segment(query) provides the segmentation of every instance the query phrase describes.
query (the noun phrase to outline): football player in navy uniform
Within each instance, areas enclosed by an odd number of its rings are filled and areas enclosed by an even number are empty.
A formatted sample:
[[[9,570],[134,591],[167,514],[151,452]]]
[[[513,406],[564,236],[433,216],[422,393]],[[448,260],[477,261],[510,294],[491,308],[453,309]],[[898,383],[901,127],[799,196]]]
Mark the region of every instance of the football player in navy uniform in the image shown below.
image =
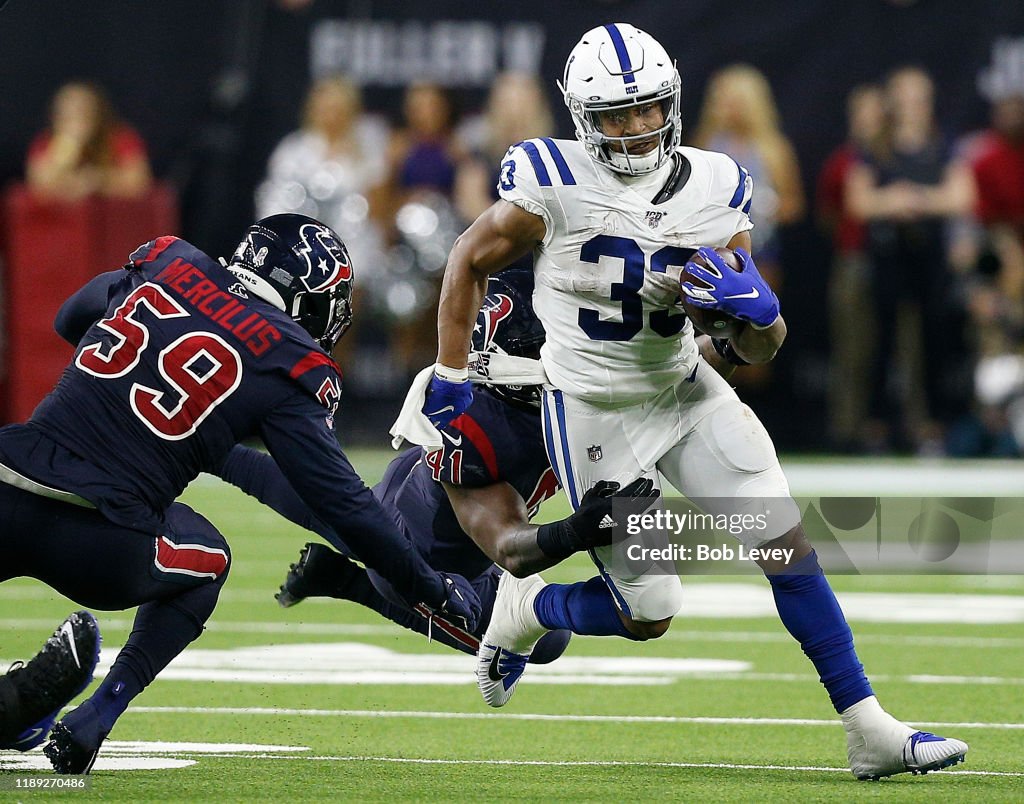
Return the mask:
[[[341,389],[338,369],[328,354],[351,321],[352,267],[344,244],[331,229],[303,215],[275,215],[252,224],[229,263],[218,262],[178,237],[161,237],[137,249],[124,269],[97,276],[66,302],[55,321],[59,334],[78,347],[70,367],[26,423],[0,428],[0,519],[5,525],[0,547],[0,581],[19,576],[34,577],[86,607],[111,610],[138,607],[132,633],[95,694],[54,726],[45,751],[58,773],[87,773],[117,718],[166,665],[203,631],[227,576],[231,557],[225,538],[206,519],[175,499],[200,472],[217,468],[237,441],[259,435],[303,501],[337,532],[346,532],[345,546],[384,578],[404,600],[476,625],[480,602],[465,578],[433,570],[411,546],[349,464],[334,436],[333,425]]]
[[[540,426],[540,387],[492,385],[476,386],[472,406],[443,430],[441,449],[410,448],[394,459],[372,492],[430,566],[470,578],[484,606],[478,628],[467,630],[443,617],[403,603],[374,569],[365,570],[350,560],[351,550],[335,551],[323,544],[308,544],[292,567],[277,597],[282,606],[293,605],[305,597],[324,596],[355,601],[376,611],[392,621],[468,653],[475,653],[494,600],[502,568],[520,577],[546,569],[574,553],[610,541],[612,528],[607,526],[614,499],[654,497],[653,483],[644,478],[617,492],[617,484],[597,484],[575,514],[559,522],[534,527],[529,521],[542,502],[557,493],[559,486],[548,460]],[[533,275],[529,270],[507,270],[491,278],[473,335],[473,350],[537,359],[545,333],[532,308]],[[235,447],[219,474],[291,520],[335,543],[348,539],[348,533],[332,533],[290,489],[271,457],[244,447]],[[545,634],[529,661],[544,664],[561,654],[569,640],[569,630],[561,629]]]

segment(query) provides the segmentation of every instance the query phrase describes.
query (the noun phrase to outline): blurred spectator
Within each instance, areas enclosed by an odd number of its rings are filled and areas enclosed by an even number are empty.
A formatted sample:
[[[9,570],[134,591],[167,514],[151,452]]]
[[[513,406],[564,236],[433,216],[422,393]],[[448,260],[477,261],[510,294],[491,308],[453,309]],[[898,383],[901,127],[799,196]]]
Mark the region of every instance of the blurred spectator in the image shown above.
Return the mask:
[[[871,420],[866,434],[877,450],[906,446],[922,454],[942,452],[943,424],[962,412],[965,398],[963,370],[967,367],[963,338],[962,303],[955,298],[953,278],[946,259],[945,223],[969,211],[974,199],[974,181],[964,162],[956,159],[936,123],[934,113],[934,88],[930,77],[918,67],[905,67],[893,72],[886,82],[888,129],[878,148],[862,150],[862,160],[848,172],[846,199],[849,211],[866,223],[872,270],[872,299],[878,322],[878,349],[873,370]]]
[[[975,144],[972,165],[978,192],[976,212],[987,233],[991,249],[999,264],[998,287],[1006,297],[1016,303],[1024,302],[1024,87],[993,100],[991,129]]]
[[[948,438],[950,452],[959,455],[1019,455],[1024,447],[1024,84],[1001,85],[999,93],[991,93],[991,128],[972,140],[969,157],[977,187],[976,219],[981,228],[976,239],[970,287],[970,333],[976,354],[974,377],[974,404],[970,414],[959,419]]]
[[[457,166],[464,153],[454,134],[457,118],[455,104],[449,92],[436,84],[423,82],[413,84],[407,88],[402,107],[404,126],[392,135],[389,151],[391,190],[393,194],[393,205],[396,210],[406,201],[420,193],[435,192],[450,199],[454,189]]]
[[[407,88],[403,104],[404,126],[393,134],[389,150],[389,174],[388,189],[392,250],[388,266],[389,278],[384,312],[393,318],[391,329],[391,356],[399,373],[411,374],[434,361],[436,350],[436,312],[441,280],[448,252],[462,228],[453,205],[453,194],[457,172],[466,152],[455,136],[457,113],[453,98],[444,88],[430,83],[414,83]]]
[[[462,162],[456,175],[455,198],[458,213],[463,221],[472,222],[498,199],[497,182],[502,158],[509,147],[526,139],[553,136],[554,126],[547,95],[536,76],[518,72],[503,72],[496,77],[491,87],[483,114],[466,124],[460,131],[460,136],[469,151],[469,157]]]
[[[72,201],[94,194],[124,197],[140,196],[150,187],[152,180],[145,144],[135,130],[118,120],[106,95],[97,85],[77,81],[66,84],[57,91],[51,105],[49,128],[35,137],[29,148],[26,173],[28,185],[35,194],[49,198]]]
[[[874,85],[861,85],[852,90],[847,99],[847,140],[827,157],[817,182],[816,209],[818,223],[830,236],[832,244],[832,260],[828,286],[831,348],[829,375],[829,436],[832,448],[847,451],[856,449],[867,415],[870,366],[875,342],[876,322],[864,224],[850,214],[845,201],[845,187],[849,171],[858,162],[861,151],[874,152],[884,134],[885,104],[882,88]]]
[[[755,226],[751,231],[752,251],[761,274],[781,296],[783,281],[779,227],[795,223],[805,214],[805,201],[795,150],[780,128],[779,116],[768,81],[762,73],[750,65],[736,64],[721,69],[713,75],[708,86],[694,139],[696,147],[726,153],[749,172],[755,184],[750,216]],[[774,366],[770,362],[747,367],[733,376],[736,383],[742,386],[749,401],[756,402],[755,392],[766,392]]]
[[[763,74],[749,65],[737,64],[726,67],[713,75],[708,87],[694,140],[695,146],[728,154],[752,175],[755,189],[750,215],[756,225],[751,233],[757,266],[777,291],[780,280],[778,227],[794,223],[804,215],[805,203],[798,162],[793,147],[780,128],[779,117],[769,83]]]
[[[386,122],[364,114],[359,89],[344,76],[330,76],[316,81],[307,94],[300,128],[284,137],[271,154],[266,177],[256,191],[256,214],[259,218],[278,213],[299,213],[321,220],[340,234],[345,242],[355,267],[354,307],[363,304],[384,256],[382,229],[374,219],[381,214],[381,189],[387,173],[385,144],[389,133]],[[354,327],[347,338],[339,342],[335,356],[348,369],[359,343],[360,332]],[[356,316],[357,325],[365,323],[365,316]]]
[[[380,262],[382,248],[380,230],[371,217],[381,201],[376,197],[388,172],[384,145],[388,135],[386,124],[363,113],[359,90],[347,78],[335,76],[321,79],[312,86],[306,98],[301,128],[285,136],[270,156],[266,178],[256,191],[256,213],[258,218],[283,212],[299,213],[322,220],[342,236],[355,263],[357,280],[363,282],[363,268]]]

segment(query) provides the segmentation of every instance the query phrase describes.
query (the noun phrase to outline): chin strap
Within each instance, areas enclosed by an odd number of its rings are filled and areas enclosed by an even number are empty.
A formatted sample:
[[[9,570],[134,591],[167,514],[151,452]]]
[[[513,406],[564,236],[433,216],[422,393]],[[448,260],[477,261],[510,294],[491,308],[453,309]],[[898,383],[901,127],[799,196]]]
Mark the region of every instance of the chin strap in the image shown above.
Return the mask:
[[[677,152],[673,152],[671,156],[673,163],[673,169],[664,185],[652,200],[652,205],[659,205],[669,200],[686,184],[690,177],[692,168],[688,158]]]

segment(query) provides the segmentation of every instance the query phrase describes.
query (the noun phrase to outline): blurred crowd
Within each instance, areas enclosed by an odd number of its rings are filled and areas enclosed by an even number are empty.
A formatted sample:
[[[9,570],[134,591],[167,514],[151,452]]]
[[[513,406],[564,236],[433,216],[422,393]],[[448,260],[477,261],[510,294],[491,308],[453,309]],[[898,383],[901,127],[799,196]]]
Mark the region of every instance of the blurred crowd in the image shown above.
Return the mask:
[[[730,154],[754,176],[753,239],[758,266],[786,302],[787,285],[780,232],[813,216],[831,247],[820,263],[828,275],[829,350],[826,450],[878,454],[895,451],[925,455],[1020,456],[1024,442],[1024,74],[991,81],[984,91],[991,104],[991,127],[981,132],[949,132],[936,115],[935,88],[926,71],[909,65],[853,90],[846,100],[848,133],[822,166],[800,165],[799,155],[788,140],[767,78],[751,65],[733,64],[714,73],[706,88],[699,116],[685,127],[685,143]],[[523,139],[556,134],[547,92],[534,76],[507,72],[496,79],[483,106],[467,115],[447,89],[425,82],[406,87],[399,122],[365,110],[361,89],[343,76],[324,77],[309,88],[298,127],[276,145],[254,197],[255,213],[300,212],[323,220],[344,236],[357,269],[356,327],[341,345],[349,392],[371,398],[401,395],[411,374],[434,360],[436,307],[446,255],[462,229],[496,199],[497,167],[506,148]],[[41,197],[75,200],[94,193],[125,197],[144,194],[153,182],[142,137],[116,115],[101,88],[76,81],[61,88],[53,98],[49,126],[31,143],[25,181]],[[754,396],[771,380],[771,365],[738,371],[735,380]],[[805,195],[805,182],[815,189],[811,205]]]

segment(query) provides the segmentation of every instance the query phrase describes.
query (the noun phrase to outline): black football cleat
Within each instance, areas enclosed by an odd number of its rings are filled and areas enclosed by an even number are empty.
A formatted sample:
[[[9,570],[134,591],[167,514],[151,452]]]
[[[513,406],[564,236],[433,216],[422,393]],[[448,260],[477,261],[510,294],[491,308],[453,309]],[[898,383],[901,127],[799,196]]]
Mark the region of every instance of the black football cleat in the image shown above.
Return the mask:
[[[82,705],[71,712],[53,727],[49,740],[43,751],[51,763],[56,773],[81,775],[90,773],[97,757],[99,749],[109,733],[101,724],[97,711],[91,701],[85,701]]]
[[[27,751],[41,744],[64,706],[83,691],[91,681],[99,656],[101,637],[96,619],[86,611],[79,611],[70,615],[52,635],[37,655],[26,664],[18,662],[0,680],[0,708],[5,736],[0,748]]]
[[[365,571],[346,556],[336,551],[327,545],[318,543],[307,543],[302,549],[297,563],[291,564],[289,571],[275,598],[283,609],[294,605],[309,597],[327,597],[347,600],[345,593],[355,574]]]

